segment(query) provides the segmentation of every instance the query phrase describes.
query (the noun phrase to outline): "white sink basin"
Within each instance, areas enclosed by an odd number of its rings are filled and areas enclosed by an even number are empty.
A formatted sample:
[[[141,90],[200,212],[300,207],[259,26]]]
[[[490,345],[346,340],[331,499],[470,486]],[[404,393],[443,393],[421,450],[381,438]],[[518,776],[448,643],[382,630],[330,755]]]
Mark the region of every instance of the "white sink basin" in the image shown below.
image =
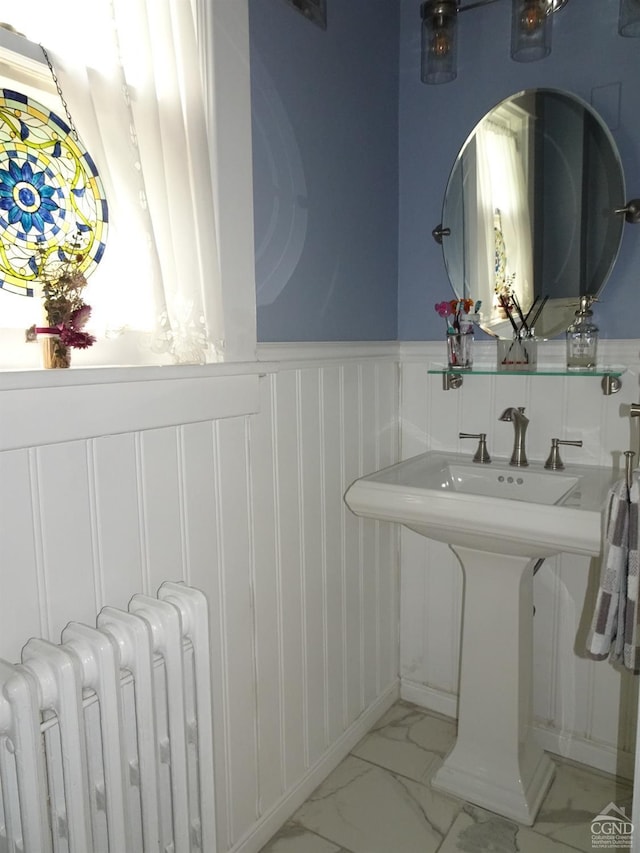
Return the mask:
[[[545,504],[557,504],[579,481],[579,477],[557,473],[551,478],[547,472],[543,473],[527,469],[516,471],[477,465],[471,464],[464,465],[448,462],[442,469],[442,488],[449,489],[467,494]]]
[[[346,503],[355,514],[401,523],[421,534],[436,540],[495,553],[539,557],[565,552],[586,555],[598,555],[601,545],[601,512],[613,475],[609,469],[592,466],[567,466],[564,471],[548,471],[539,463],[532,462],[528,468],[511,467],[506,459],[498,459],[487,465],[471,463],[468,455],[438,451],[430,451],[359,479],[350,487],[345,496]]]

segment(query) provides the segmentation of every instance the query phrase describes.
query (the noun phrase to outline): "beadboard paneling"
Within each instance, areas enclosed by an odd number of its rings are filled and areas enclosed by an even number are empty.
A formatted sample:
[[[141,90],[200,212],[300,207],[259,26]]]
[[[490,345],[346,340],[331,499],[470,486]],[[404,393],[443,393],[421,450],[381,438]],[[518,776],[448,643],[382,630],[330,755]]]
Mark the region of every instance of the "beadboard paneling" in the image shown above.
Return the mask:
[[[564,448],[564,459],[619,466],[621,451],[638,448],[638,425],[628,420],[628,404],[638,400],[638,365],[632,362],[619,395],[603,397],[598,380],[587,378],[472,377],[458,391],[442,392],[440,376],[427,376],[428,346],[402,358],[402,402],[399,409],[398,366],[388,349],[369,358],[363,348],[333,360],[327,351],[260,365],[259,413],[8,451],[0,454],[1,547],[0,656],[15,661],[28,636],[45,636],[55,641],[67,620],[92,621],[103,603],[123,607],[135,591],[153,592],[163,579],[184,579],[206,591],[211,610],[218,830],[221,850],[258,851],[269,827],[294,806],[316,769],[333,761],[358,717],[382,698],[397,678],[398,611],[401,607],[401,670],[404,694],[446,713],[455,714],[462,588],[462,569],[448,548],[403,529],[401,599],[396,570],[400,532],[394,526],[356,518],[344,507],[343,492],[354,478],[398,459],[398,410],[404,458],[434,447],[472,452],[474,444],[457,440],[458,431],[487,431],[492,455],[510,455],[513,437],[512,426],[496,421],[502,406],[525,405],[532,421],[527,435],[529,458],[545,458],[551,437],[584,439],[584,448]],[[535,716],[543,746],[606,770],[631,769],[637,713],[636,680],[604,663],[585,660],[580,650],[596,578],[596,563],[566,554],[546,561],[535,580]]]
[[[260,417],[251,419],[250,425],[252,512],[253,543],[257,558],[253,581],[255,605],[256,679],[258,757],[259,811],[267,811],[285,791],[284,761],[283,690],[282,686],[284,677],[281,650],[282,622],[282,603],[279,577],[277,512],[274,494],[277,469],[275,453],[273,402],[275,375],[262,378],[260,385]]]
[[[322,504],[322,462],[320,377],[317,370],[298,371],[297,400],[298,433],[300,437],[300,497],[302,546],[301,553],[304,598],[303,602],[304,646],[306,660],[305,711],[308,750],[307,765],[313,765],[328,746],[327,708],[325,704],[327,680],[325,574]]]
[[[28,636],[44,636],[56,643],[67,621],[94,623],[97,610],[105,604],[124,608],[134,592],[153,593],[163,580],[184,580],[202,589],[208,597],[212,622],[212,660],[217,821],[220,850],[257,851],[322,773],[331,769],[372,714],[381,713],[393,698],[398,670],[397,528],[355,518],[344,505],[343,492],[354,477],[397,459],[398,372],[389,350],[371,355],[362,347],[340,359],[297,358],[296,363],[277,363],[247,367],[259,393],[259,412],[250,415],[185,423],[89,438],[81,433],[76,440],[0,452],[0,491],[4,506],[0,519],[0,656],[15,662]],[[11,423],[19,424],[19,410],[4,412]],[[126,412],[118,413],[119,429],[126,423]],[[17,406],[18,398],[8,397],[5,405]]]
[[[29,454],[24,451],[13,451],[0,454],[0,501],[2,508],[0,515],[0,570],[2,581],[2,592],[0,596],[0,647],[8,660],[17,660],[22,646],[31,636],[40,636],[50,630],[44,602],[46,595],[40,569],[42,557],[41,539],[36,540],[34,529],[39,526],[39,508],[33,501],[31,468]]]
[[[346,695],[345,691],[346,671],[344,652],[346,638],[344,613],[346,607],[343,591],[344,576],[343,539],[344,512],[342,502],[335,501],[335,496],[344,494],[341,457],[342,428],[341,411],[341,373],[339,367],[327,367],[322,370],[321,376],[323,391],[324,409],[322,415],[322,426],[324,438],[324,511],[326,559],[326,589],[334,592],[326,597],[327,647],[327,685],[329,739],[333,740],[344,728],[347,717],[345,710]]]
[[[378,649],[379,665],[377,676],[376,691],[379,695],[385,684],[392,684],[398,676],[398,658],[396,652],[399,636],[399,598],[400,578],[398,573],[388,571],[388,567],[398,564],[399,533],[388,525],[376,522],[376,566],[379,594],[377,600]],[[399,403],[397,379],[398,367],[391,360],[375,364],[376,380],[376,448],[377,458],[376,469],[392,465],[398,458],[398,417]]]
[[[509,458],[513,444],[513,425],[497,421],[506,406],[525,406],[531,422],[527,434],[527,452],[529,459],[545,460],[553,437],[583,440],[583,448],[563,447],[564,461],[621,468],[620,455],[628,449],[639,451],[637,425],[629,420],[629,403],[638,401],[638,354],[635,342],[602,342],[605,362],[629,364],[618,395],[603,396],[598,378],[571,376],[466,376],[461,390],[443,392],[440,375],[427,375],[428,363],[442,357],[437,344],[414,345],[403,349],[401,389],[401,459],[432,449],[445,449],[473,454],[476,444],[458,439],[458,432],[487,432],[490,454]],[[599,561],[568,555],[547,559],[534,580],[534,715],[543,747],[610,772],[632,775],[637,714],[637,679],[602,662],[589,661],[583,651],[599,576]],[[403,695],[445,713],[456,713],[461,604],[464,578],[456,559],[448,548],[403,529],[401,536],[402,551],[401,674]]]
[[[42,611],[49,631],[54,636],[58,636],[70,618],[80,621],[92,620],[99,605],[97,570],[93,545],[91,507],[89,494],[88,449],[85,443],[50,445],[30,451],[34,469],[34,502],[39,517],[36,538],[41,549],[40,579],[43,592]],[[69,615],[69,600],[73,600],[73,617]]]
[[[305,691],[307,675],[303,644],[303,599],[301,549],[301,514],[299,489],[300,453],[297,412],[296,371],[289,371],[277,375],[275,405],[276,422],[275,429],[278,472],[276,488],[276,505],[278,532],[279,593],[282,628],[281,639],[283,707],[285,785],[286,789],[302,775],[307,765],[305,733]]]
[[[89,471],[95,503],[93,511],[94,532],[97,551],[97,567],[102,605],[115,601],[126,601],[138,591],[143,590],[150,592],[143,570],[142,532],[139,521],[140,499],[138,484],[138,445],[135,434],[129,433],[124,435],[106,436],[88,444],[91,454],[91,467]],[[129,566],[129,572],[122,572],[122,566]]]

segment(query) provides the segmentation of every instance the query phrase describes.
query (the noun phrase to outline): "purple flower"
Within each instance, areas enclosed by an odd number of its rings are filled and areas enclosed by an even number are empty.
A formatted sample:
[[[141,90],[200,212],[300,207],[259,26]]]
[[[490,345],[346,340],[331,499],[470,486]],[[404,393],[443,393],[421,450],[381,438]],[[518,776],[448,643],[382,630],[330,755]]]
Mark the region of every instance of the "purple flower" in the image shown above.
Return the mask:
[[[91,314],[91,306],[84,304],[72,312],[69,321],[69,327],[73,330],[78,331],[84,328]]]
[[[78,308],[71,312],[68,321],[60,325],[60,340],[65,346],[83,349],[90,347],[97,340],[94,336],[82,330],[89,318],[91,313],[91,307],[83,303]]]
[[[63,327],[60,334],[60,340],[65,346],[83,349],[90,347],[97,340],[94,336],[85,332],[77,331],[67,327]]]

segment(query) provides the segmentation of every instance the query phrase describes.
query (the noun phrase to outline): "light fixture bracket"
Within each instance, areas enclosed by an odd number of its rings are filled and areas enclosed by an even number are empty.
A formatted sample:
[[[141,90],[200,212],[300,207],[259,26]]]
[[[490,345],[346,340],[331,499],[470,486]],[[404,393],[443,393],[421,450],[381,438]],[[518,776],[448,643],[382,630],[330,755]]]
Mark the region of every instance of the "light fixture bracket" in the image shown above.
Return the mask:
[[[421,15],[423,19],[430,18],[436,26],[440,27],[445,26],[448,21],[455,17],[459,9],[457,0],[426,0],[421,5]],[[490,1],[495,3],[495,0]]]
[[[570,0],[543,0],[545,7],[545,14],[548,15],[555,13],[564,7]],[[473,0],[475,1],[464,5],[457,5],[457,11],[461,12],[489,5],[500,1],[498,0]]]
[[[564,7],[568,2],[568,0],[545,0],[546,6],[546,14],[548,15],[558,11]]]

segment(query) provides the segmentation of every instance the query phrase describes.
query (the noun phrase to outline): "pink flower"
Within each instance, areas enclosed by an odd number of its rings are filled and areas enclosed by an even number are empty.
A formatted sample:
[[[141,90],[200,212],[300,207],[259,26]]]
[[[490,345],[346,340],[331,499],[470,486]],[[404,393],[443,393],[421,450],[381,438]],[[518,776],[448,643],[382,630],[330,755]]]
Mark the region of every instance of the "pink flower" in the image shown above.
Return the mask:
[[[78,331],[84,328],[91,314],[91,306],[85,304],[73,311],[70,317],[69,324],[68,324],[71,329]]]
[[[77,331],[64,326],[60,334],[60,341],[66,346],[84,349],[90,347],[97,339],[92,335],[81,331]]]
[[[451,312],[451,306],[449,301],[443,301],[435,305],[435,310],[441,317],[446,318]]]
[[[89,347],[96,342],[96,338],[92,334],[82,331],[91,314],[91,306],[82,303],[81,306],[72,312],[67,323],[60,324],[60,340],[66,346],[76,348],[84,349]]]

